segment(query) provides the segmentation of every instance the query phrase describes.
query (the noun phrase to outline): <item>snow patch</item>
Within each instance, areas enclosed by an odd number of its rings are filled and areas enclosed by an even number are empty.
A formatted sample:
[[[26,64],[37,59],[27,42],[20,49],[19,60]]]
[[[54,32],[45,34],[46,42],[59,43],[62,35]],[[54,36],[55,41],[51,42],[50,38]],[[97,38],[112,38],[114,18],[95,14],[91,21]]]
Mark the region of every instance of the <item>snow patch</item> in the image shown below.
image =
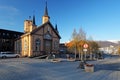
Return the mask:
[[[120,40],[108,40],[106,41],[112,42],[118,44],[120,41]]]

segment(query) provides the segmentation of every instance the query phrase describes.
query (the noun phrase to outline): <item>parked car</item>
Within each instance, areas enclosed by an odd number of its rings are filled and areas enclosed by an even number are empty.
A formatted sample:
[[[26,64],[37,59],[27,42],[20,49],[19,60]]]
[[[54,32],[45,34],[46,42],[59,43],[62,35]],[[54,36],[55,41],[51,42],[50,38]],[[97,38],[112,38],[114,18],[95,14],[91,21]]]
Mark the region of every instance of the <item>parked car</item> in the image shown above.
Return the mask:
[[[16,54],[12,52],[0,52],[0,58],[19,58],[20,56],[20,54]]]

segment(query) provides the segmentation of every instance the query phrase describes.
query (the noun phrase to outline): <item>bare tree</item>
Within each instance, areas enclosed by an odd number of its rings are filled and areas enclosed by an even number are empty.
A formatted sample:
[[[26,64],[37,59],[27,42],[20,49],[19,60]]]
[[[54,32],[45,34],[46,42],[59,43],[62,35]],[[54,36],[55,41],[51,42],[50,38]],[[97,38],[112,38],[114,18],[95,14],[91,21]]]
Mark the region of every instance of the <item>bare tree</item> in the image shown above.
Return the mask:
[[[80,29],[78,35],[79,40],[86,40],[86,35],[85,31],[81,28]]]
[[[117,52],[119,56],[120,54],[120,46],[119,45]]]
[[[79,53],[79,60],[81,56],[81,60],[83,60],[83,54],[84,54],[83,50],[83,46],[86,41],[86,35],[85,30],[84,32],[82,28],[80,28],[78,35],[79,45],[78,49]]]
[[[91,53],[94,54],[94,58],[96,54],[97,55],[99,54],[97,54],[99,50],[99,46],[97,42],[93,41],[89,41],[90,48],[89,46],[89,48]]]
[[[75,58],[76,60],[77,48],[77,42],[78,42],[76,29],[75,28],[72,34],[72,39],[73,45],[72,45],[75,51]]]
[[[80,56],[83,57],[83,44],[85,43],[86,39],[86,34],[81,27],[78,33],[77,33],[76,29],[74,29],[72,34],[72,38],[69,44],[68,43],[68,47],[71,48],[68,50],[74,50],[75,56],[75,60],[76,58],[77,53],[79,53],[79,60],[80,58]],[[82,59],[84,58],[81,58]]]

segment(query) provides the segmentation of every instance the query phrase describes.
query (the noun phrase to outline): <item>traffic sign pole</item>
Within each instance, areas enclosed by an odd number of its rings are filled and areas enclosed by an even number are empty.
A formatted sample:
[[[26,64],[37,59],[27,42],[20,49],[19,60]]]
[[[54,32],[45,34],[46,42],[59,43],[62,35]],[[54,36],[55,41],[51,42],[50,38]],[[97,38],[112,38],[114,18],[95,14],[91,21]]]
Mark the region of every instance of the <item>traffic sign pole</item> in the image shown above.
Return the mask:
[[[86,61],[86,56],[87,48],[89,47],[87,43],[86,42],[83,46],[84,49],[83,50],[85,54],[85,59]]]

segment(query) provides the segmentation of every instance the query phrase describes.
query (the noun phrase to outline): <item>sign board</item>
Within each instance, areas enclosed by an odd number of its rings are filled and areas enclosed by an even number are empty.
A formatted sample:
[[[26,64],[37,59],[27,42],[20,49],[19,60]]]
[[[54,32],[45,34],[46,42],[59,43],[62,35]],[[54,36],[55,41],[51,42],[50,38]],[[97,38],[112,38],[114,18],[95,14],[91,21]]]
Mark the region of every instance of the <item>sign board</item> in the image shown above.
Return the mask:
[[[88,44],[86,42],[83,46],[84,48],[88,48]]]
[[[88,49],[83,49],[84,52],[88,51],[86,50]]]

